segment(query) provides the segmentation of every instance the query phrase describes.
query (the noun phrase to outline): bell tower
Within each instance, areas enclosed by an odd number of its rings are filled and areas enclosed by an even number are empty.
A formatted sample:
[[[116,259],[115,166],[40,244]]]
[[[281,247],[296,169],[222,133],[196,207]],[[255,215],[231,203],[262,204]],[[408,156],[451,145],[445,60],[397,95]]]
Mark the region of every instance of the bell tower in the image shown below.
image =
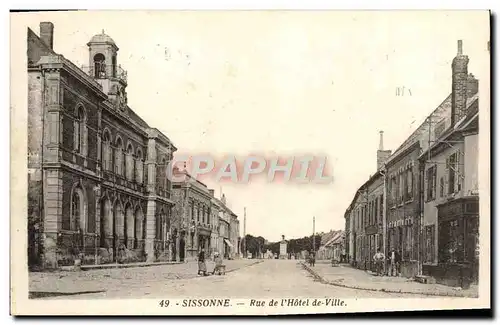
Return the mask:
[[[102,85],[104,91],[115,104],[116,107],[123,111],[125,110],[127,102],[126,85],[127,87],[127,75],[126,71],[122,69],[120,65],[117,65],[117,53],[119,49],[113,39],[109,36],[105,34],[103,29],[101,34],[94,35],[87,45],[89,48],[89,62],[88,73],[98,82]]]

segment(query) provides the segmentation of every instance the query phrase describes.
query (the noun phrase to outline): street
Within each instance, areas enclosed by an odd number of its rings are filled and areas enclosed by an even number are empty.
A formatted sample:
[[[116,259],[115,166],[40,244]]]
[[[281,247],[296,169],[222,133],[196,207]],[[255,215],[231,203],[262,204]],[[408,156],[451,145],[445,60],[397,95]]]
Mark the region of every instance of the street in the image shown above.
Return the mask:
[[[106,270],[78,272],[70,272],[64,276],[55,274],[41,277],[37,275],[30,276],[30,292],[32,297],[47,299],[70,299],[151,298],[199,298],[221,297],[242,298],[302,297],[329,297],[333,294],[340,298],[389,298],[404,297],[413,298],[426,296],[378,292],[345,288],[321,283],[317,281],[295,260],[264,260],[260,262],[256,260],[237,260],[226,263],[230,272],[223,276],[213,275],[204,277],[196,275],[196,263],[192,262],[179,265],[170,265],[139,268]],[[208,270],[212,269],[209,264]]]

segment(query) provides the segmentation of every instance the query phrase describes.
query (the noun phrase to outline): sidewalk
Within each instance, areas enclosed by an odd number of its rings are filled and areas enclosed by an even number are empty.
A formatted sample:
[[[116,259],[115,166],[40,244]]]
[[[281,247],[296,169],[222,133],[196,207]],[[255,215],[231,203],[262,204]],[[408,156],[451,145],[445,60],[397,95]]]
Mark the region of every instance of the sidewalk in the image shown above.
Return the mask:
[[[71,294],[97,292],[105,291],[109,288],[119,286],[127,286],[131,287],[147,285],[149,284],[154,285],[159,282],[194,278],[198,277],[197,272],[197,261],[165,265],[154,265],[146,267],[139,262],[137,266],[117,268],[96,269],[77,271],[33,272],[29,272],[29,286],[30,296],[38,296],[42,294]],[[250,259],[239,259],[237,260],[223,260],[226,267],[226,274],[244,267],[261,262],[261,260]],[[212,261],[207,261],[207,268],[210,273],[216,264]]]
[[[110,264],[87,265],[82,265],[81,268],[82,271],[92,270],[105,269],[122,268],[145,267],[151,266],[170,265],[181,264],[184,262],[175,262],[169,261],[171,262],[141,262],[121,264],[116,263]],[[74,266],[64,266],[60,267],[60,271],[74,271]]]
[[[323,282],[337,286],[355,289],[374,291],[380,291],[392,293],[400,293],[419,294],[435,296],[463,297],[472,298],[478,298],[478,289],[476,285],[466,290],[458,290],[455,288],[438,284],[423,284],[407,278],[401,277],[378,276],[372,275],[365,271],[357,269],[344,265],[333,267],[329,264],[317,264],[312,268],[302,262],[305,269],[309,271],[314,276]]]

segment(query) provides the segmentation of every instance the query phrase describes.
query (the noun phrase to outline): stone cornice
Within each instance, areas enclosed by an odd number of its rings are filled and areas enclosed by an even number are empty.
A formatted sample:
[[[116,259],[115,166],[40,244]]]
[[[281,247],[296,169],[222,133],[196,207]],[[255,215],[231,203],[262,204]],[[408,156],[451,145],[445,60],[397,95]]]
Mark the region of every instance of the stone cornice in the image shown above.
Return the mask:
[[[54,69],[58,70],[60,69],[65,71],[69,74],[74,77],[81,82],[91,91],[96,95],[103,101],[109,97],[102,91],[102,86],[98,83],[92,78],[80,69],[70,61],[66,59],[61,55],[50,55],[48,56],[42,56],[36,65],[39,65],[42,70],[47,70]]]

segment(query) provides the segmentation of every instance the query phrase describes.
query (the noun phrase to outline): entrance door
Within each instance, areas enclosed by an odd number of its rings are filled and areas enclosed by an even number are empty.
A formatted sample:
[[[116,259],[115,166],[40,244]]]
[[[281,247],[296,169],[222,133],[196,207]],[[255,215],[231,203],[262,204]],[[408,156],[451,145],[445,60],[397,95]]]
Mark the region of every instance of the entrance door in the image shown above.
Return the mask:
[[[183,262],[185,257],[185,241],[183,235],[180,239],[179,246],[179,253],[180,261]]]

